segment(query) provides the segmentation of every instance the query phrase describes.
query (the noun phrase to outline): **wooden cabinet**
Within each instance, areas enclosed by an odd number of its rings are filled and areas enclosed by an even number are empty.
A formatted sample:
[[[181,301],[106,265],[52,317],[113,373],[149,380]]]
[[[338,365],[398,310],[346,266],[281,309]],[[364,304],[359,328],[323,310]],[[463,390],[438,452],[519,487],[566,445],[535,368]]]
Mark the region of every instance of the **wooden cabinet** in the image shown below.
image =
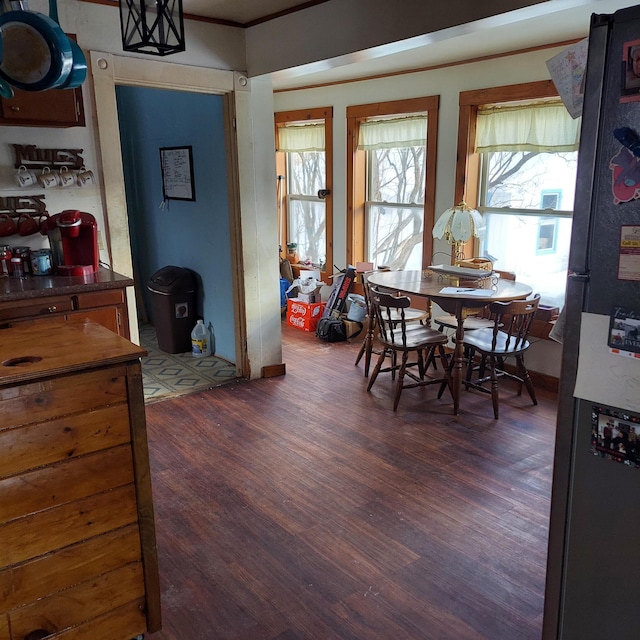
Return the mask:
[[[76,323],[91,320],[96,322],[125,338],[130,337],[126,297],[124,289],[106,289],[108,290],[91,291],[13,300],[0,303],[0,326],[16,326],[22,323],[38,326],[45,324]]]
[[[139,634],[156,631],[161,627],[158,571],[140,363],[141,349],[100,326],[90,323],[80,328],[69,324],[43,329],[36,344],[28,327],[0,330],[0,415],[0,551],[0,640],[23,640],[34,637],[104,640],[129,640]]]
[[[14,98],[0,98],[0,125],[9,125],[55,127],[85,126],[85,118],[81,88],[63,90],[57,89],[39,92],[14,90]]]

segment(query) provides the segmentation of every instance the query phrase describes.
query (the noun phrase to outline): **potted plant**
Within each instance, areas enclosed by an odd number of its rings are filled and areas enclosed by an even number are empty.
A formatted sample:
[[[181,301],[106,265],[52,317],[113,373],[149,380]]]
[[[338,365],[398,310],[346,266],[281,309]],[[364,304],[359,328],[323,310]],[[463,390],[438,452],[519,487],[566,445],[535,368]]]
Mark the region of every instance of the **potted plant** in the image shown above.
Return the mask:
[[[288,253],[287,258],[291,264],[297,264],[298,262],[297,247],[297,243],[291,242],[287,244],[287,249]]]

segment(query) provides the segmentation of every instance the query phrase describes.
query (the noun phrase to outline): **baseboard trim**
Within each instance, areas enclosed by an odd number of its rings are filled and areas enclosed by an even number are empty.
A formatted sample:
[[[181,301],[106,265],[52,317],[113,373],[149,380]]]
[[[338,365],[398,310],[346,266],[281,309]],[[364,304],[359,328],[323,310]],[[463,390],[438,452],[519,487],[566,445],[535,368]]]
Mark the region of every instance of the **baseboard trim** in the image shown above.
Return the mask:
[[[286,363],[280,363],[282,364],[264,366],[262,369],[262,378],[268,378],[281,376],[286,374]]]

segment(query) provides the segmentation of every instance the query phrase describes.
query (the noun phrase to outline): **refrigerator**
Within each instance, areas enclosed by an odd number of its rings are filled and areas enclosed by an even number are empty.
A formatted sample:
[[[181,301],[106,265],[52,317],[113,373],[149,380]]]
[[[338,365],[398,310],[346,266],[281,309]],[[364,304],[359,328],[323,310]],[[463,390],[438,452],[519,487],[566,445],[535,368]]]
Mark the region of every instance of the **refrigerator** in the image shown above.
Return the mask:
[[[640,77],[633,69],[636,52],[640,59],[640,5],[591,17],[587,56],[573,224],[567,286],[550,521],[543,640],[640,640]]]

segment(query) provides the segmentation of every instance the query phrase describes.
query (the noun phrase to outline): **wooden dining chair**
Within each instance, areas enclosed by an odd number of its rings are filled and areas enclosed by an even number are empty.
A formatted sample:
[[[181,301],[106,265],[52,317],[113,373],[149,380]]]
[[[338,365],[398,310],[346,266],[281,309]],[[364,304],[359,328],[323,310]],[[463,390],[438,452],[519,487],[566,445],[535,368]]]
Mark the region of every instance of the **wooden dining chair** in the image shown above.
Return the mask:
[[[499,407],[498,378],[505,377],[517,381],[519,396],[524,383],[534,405],[537,401],[533,384],[524,362],[524,355],[530,345],[528,337],[532,323],[540,301],[540,295],[536,294],[532,298],[510,302],[499,302],[491,303],[488,308],[491,314],[492,328],[472,331],[464,336],[463,345],[468,351],[468,360],[466,376],[463,383],[467,389],[475,389],[485,393],[491,393],[494,416],[498,420]],[[509,358],[515,358],[515,371],[506,369],[505,362]],[[486,383],[490,383],[490,388],[485,387]],[[475,372],[477,377],[473,378]]]
[[[448,385],[451,391],[451,375],[444,347],[448,340],[445,334],[422,324],[408,321],[405,315],[411,304],[410,298],[405,296],[398,297],[382,292],[371,286],[370,296],[373,313],[376,319],[376,325],[381,346],[381,351],[368,383],[367,391],[371,390],[380,372],[390,372],[393,381],[396,376],[392,409],[396,412],[403,389],[434,384]],[[440,377],[426,376],[426,363],[430,361],[433,351],[437,352],[443,364],[443,372]],[[383,366],[387,358],[391,359],[388,367]],[[416,360],[408,361],[411,354]],[[412,380],[407,383],[406,378]],[[417,367],[417,373],[413,370]]]
[[[376,272],[373,270],[362,273],[363,297],[365,298],[366,316],[366,331],[360,348],[355,361],[355,366],[357,366],[364,355],[364,375],[368,378],[372,354],[379,355],[380,351],[374,348],[374,344],[376,339],[376,318],[371,303],[370,286],[368,280],[369,275]],[[406,322],[419,322],[423,323],[428,322],[430,318],[430,314],[429,310],[422,310],[417,308],[409,307],[404,310],[404,315]],[[392,322],[398,322],[399,318],[398,314],[393,314]]]

